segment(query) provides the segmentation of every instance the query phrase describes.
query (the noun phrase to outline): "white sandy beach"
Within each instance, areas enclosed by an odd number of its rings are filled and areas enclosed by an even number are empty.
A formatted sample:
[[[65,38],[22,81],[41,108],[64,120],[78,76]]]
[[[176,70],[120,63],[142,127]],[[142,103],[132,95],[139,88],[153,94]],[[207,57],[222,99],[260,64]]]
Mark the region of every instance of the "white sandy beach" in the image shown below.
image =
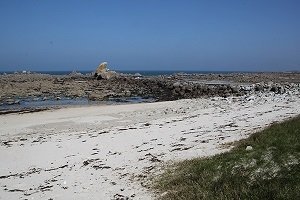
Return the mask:
[[[252,133],[271,124],[300,114],[300,98],[299,94],[290,95],[286,94],[278,95],[272,93],[259,96],[242,97],[190,99],[167,102],[140,104],[78,107],[24,114],[12,114],[0,116],[0,137],[1,141],[0,152],[0,199],[116,199],[123,196],[133,199],[155,199],[155,194],[148,189],[149,179],[159,173],[162,166],[171,162],[198,157],[209,156],[229,150],[231,142],[247,137]]]

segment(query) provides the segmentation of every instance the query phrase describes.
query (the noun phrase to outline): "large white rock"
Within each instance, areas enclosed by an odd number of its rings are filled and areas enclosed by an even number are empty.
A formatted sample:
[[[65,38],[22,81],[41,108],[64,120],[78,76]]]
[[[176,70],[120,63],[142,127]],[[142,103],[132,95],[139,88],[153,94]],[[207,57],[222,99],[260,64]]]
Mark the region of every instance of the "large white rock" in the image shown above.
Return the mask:
[[[95,72],[95,77],[97,77],[97,79],[109,79],[113,77],[116,77],[117,75],[118,74],[114,71],[109,71],[107,68],[108,63],[106,62],[101,62],[103,63],[99,64]]]
[[[97,68],[95,73],[98,74],[104,73],[108,71],[107,68],[107,64],[109,63],[105,62],[101,62],[103,63],[99,64]]]

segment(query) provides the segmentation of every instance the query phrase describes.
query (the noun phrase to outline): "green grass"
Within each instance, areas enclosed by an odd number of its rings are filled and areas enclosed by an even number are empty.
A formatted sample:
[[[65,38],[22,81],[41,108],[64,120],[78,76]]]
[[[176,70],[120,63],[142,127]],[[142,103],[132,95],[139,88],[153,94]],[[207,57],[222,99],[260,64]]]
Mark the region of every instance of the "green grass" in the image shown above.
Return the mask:
[[[193,199],[256,199],[300,199],[300,116],[279,124],[275,124],[264,130],[242,141],[238,142],[236,147],[229,152],[208,158],[187,160],[170,166],[168,170],[158,178],[153,187],[161,193],[161,199]],[[254,150],[248,151],[245,150],[247,146],[252,146]]]

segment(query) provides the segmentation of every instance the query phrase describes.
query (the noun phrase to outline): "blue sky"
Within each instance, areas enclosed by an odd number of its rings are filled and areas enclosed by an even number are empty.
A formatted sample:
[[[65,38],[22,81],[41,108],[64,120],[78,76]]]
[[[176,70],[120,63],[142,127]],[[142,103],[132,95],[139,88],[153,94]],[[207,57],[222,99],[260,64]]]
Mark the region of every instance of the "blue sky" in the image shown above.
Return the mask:
[[[300,0],[216,0],[196,1],[156,0],[147,1],[139,0],[121,0],[99,1],[91,0],[85,1],[45,0],[41,1],[37,0],[0,0],[0,71],[11,70],[93,70],[101,61],[108,61],[112,69],[119,70],[212,70],[267,71],[300,70]]]

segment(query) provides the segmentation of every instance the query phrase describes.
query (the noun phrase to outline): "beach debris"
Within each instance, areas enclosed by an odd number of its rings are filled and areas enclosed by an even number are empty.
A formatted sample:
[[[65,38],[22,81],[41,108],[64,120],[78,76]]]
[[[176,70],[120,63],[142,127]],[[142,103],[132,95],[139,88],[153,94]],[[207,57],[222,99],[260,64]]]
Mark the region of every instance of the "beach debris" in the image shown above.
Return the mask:
[[[93,162],[101,160],[97,158],[98,159],[90,159],[83,161],[83,165],[86,166]]]
[[[150,153],[146,154],[145,153],[145,157],[149,157],[149,160],[152,162],[161,162],[161,160],[156,157],[158,156],[153,155]]]
[[[0,176],[0,179],[6,179],[12,177],[16,177],[23,178],[32,174],[39,173],[43,171],[47,172],[50,171],[58,170],[69,166],[67,165],[63,165],[55,168],[41,169],[43,168],[32,168],[28,170],[30,171],[17,173],[13,174],[5,175]]]
[[[101,169],[110,169],[111,167],[106,165],[103,163],[102,162],[100,159],[96,158],[97,159],[90,159],[83,161],[83,166],[87,166],[91,164],[91,167],[96,170]]]
[[[11,142],[14,142],[10,140],[6,141],[2,141],[3,145],[7,146],[8,147],[12,146]]]
[[[129,197],[127,196],[125,196],[121,194],[116,194],[113,196],[114,200],[129,200]]]
[[[147,123],[144,124],[144,126],[150,126],[151,124],[147,122]]]
[[[170,152],[177,151],[183,151],[188,150],[193,147],[182,146],[184,147],[178,147],[170,150]]]
[[[112,167],[108,166],[107,166],[103,164],[98,164],[100,165],[95,165],[91,166],[96,170],[101,169],[109,169]]]

